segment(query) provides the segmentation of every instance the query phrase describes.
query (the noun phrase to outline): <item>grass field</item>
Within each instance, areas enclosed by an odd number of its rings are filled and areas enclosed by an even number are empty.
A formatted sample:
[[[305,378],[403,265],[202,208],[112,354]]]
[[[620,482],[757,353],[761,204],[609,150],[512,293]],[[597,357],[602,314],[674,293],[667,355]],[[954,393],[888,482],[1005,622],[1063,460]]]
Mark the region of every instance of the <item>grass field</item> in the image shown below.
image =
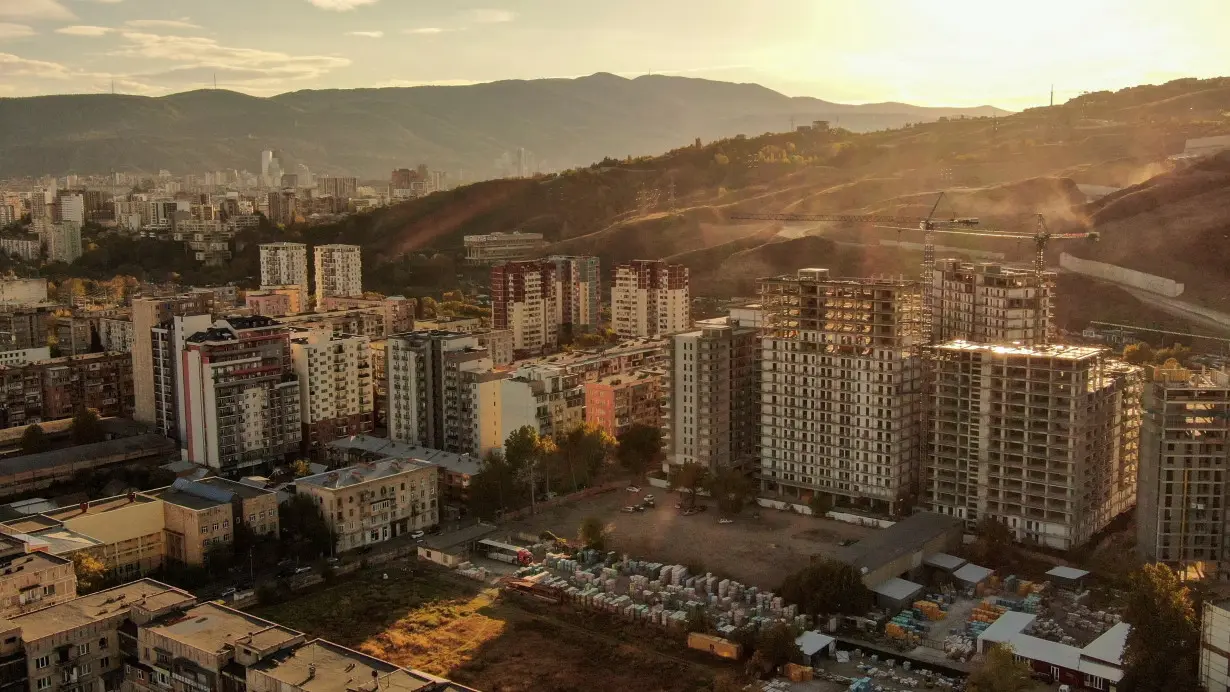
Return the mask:
[[[669,692],[711,689],[712,671],[701,665],[635,645],[498,599],[497,590],[431,569],[390,566],[386,569],[375,569],[277,605],[255,608],[253,614],[405,666],[444,676],[486,692],[557,691],[585,690],[619,692],[630,690],[658,690]]]

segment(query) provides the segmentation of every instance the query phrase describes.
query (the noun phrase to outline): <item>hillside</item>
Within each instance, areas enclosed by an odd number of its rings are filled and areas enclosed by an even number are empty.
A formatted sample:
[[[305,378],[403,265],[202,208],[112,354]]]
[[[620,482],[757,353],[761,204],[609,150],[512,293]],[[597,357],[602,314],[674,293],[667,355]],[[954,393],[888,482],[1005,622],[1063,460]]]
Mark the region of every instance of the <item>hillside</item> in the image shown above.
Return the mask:
[[[897,103],[845,105],[809,98],[790,98],[761,86],[657,75],[629,79],[602,73],[575,79],[510,80],[476,85],[344,90],[304,90],[263,99],[223,90],[202,90],[156,98],[106,94],[0,99],[0,177],[117,171],[153,174],[164,168],[178,173],[226,169],[255,170],[261,149],[276,148],[293,164],[305,164],[315,172],[385,179],[391,169],[421,163],[475,180],[503,175],[493,163],[503,155],[524,148],[546,169],[565,169],[613,156],[656,154],[698,137],[705,140],[786,129],[792,118],[800,124],[829,119],[852,131],[883,129],[950,116],[990,114],[990,107],[962,109],[926,108]]]

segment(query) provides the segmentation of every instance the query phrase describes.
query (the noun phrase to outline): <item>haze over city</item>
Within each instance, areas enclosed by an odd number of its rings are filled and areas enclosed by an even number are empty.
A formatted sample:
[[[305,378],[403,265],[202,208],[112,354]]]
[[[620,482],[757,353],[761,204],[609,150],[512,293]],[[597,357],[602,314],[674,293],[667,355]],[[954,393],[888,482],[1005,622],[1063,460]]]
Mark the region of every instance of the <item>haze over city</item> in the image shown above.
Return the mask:
[[[1059,102],[1083,92],[1216,74],[1230,63],[1230,49],[1219,29],[1230,20],[1230,8],[1216,0],[1156,3],[1145,0],[1062,2],[1053,0],[1005,5],[964,0],[872,0],[861,2],[691,0],[600,3],[535,0],[481,3],[420,3],[403,0],[221,0],[205,3],[145,0],[0,0],[0,96],[110,92],[155,95],[214,86],[265,96],[297,89],[469,84],[496,80],[579,76],[603,71],[632,77],[652,72],[758,83],[792,96],[812,96],[840,102],[902,101],[927,106],[993,105],[1012,110],[1048,103],[1052,83]]]

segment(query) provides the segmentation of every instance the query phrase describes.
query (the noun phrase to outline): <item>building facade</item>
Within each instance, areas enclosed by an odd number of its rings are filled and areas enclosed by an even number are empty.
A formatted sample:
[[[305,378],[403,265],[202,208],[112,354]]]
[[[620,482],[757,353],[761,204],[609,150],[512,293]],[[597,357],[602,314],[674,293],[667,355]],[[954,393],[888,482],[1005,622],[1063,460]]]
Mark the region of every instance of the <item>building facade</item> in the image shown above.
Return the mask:
[[[1226,692],[1230,687],[1230,602],[1222,601],[1214,602],[1210,600],[1204,603],[1201,618],[1201,628],[1202,632],[1200,651],[1199,674],[1204,689],[1208,692]]]
[[[919,326],[920,299],[915,282],[887,279],[833,279],[826,269],[800,269],[797,275],[761,280],[761,299],[766,331],[762,346],[760,471],[764,490],[806,502],[818,494],[835,504],[863,506],[894,514],[902,512],[914,502],[919,474],[922,442],[923,383]]]
[[[182,444],[186,460],[232,475],[248,469],[282,461],[285,456],[298,450],[301,438],[299,380],[294,376],[288,330],[270,318],[249,317],[219,320],[210,328],[189,337],[182,358],[182,374],[187,404],[187,435]]]
[[[79,356],[70,356],[16,365],[0,366],[0,428],[28,425],[32,423],[71,417],[82,408],[96,409],[101,417],[131,416],[134,404],[132,362],[125,353],[99,353]]]
[[[635,260],[615,267],[611,298],[612,327],[618,335],[626,337],[662,337],[691,328],[689,280],[688,269],[681,265],[670,265],[660,260]]]
[[[336,537],[338,551],[350,550],[382,542],[407,533],[436,525],[439,521],[438,493],[439,471],[434,465],[413,460],[385,459],[379,461],[364,463],[296,480],[296,492],[314,498]]]
[[[296,305],[292,307],[294,313],[307,310],[309,285],[307,253],[306,245],[299,243],[279,242],[260,245],[261,283],[262,290],[269,290],[283,288],[294,291],[298,299]]]
[[[566,256],[554,255],[546,259],[555,265],[555,276],[559,284],[560,326],[572,333],[577,333],[590,330],[599,326],[601,306],[601,275],[599,258],[590,256]]]
[[[304,334],[297,334],[291,341],[292,361],[299,383],[302,432],[302,443],[304,450],[317,456],[324,455],[324,445],[339,438],[370,432],[374,425],[374,382],[370,339],[363,336],[335,336],[325,331],[311,331]]]
[[[333,244],[317,246],[314,250],[315,278],[315,305],[323,306],[327,297],[358,298],[363,297],[361,251],[358,245]]]
[[[1145,366],[1136,520],[1138,550],[1146,560],[1164,562],[1194,579],[1230,570],[1230,548],[1225,537],[1227,503],[1230,499],[1230,419],[1230,373],[1225,370],[1187,369],[1173,362],[1162,366]]]
[[[465,236],[463,240],[465,246],[467,262],[474,264],[495,264],[509,261],[528,260],[538,257],[540,251],[547,245],[541,233],[505,233],[497,232],[490,234]]]
[[[559,347],[560,292],[554,263],[544,260],[506,262],[493,267],[491,271],[492,324],[495,329],[512,331],[515,357],[527,357],[554,352]]]
[[[585,383],[585,421],[601,428],[616,438],[637,423],[657,428],[661,427],[663,415],[662,401],[665,384],[665,373],[658,371],[641,371],[628,374],[612,376]]]
[[[1003,521],[1019,540],[1027,540],[1066,551],[1080,546],[1133,506],[1136,496],[1140,433],[1141,370],[1110,359],[1107,349],[1075,346],[1004,346],[956,341],[934,347],[934,380],[929,451],[923,487],[930,510],[965,520],[969,526],[988,516]]]
[[[506,329],[491,329],[472,332],[480,346],[487,349],[494,367],[509,365],[514,361],[515,357],[513,331]]]
[[[154,344],[152,330],[178,315],[189,315],[212,314],[213,295],[209,293],[188,293],[176,296],[155,298],[135,298],[132,302],[132,322],[133,344],[131,353],[133,369],[134,409],[133,418],[139,422],[151,425],[155,423],[154,372]]]
[[[186,408],[188,402],[182,368],[182,355],[188,343],[188,337],[208,329],[213,324],[212,316],[207,315],[176,315],[149,331],[153,358],[154,402],[154,414],[153,427],[159,434],[182,443],[187,437],[188,412]]]
[[[388,410],[388,426],[390,439],[448,451],[467,452],[474,448],[473,432],[474,402],[469,377],[491,371],[491,358],[472,335],[420,331],[390,337],[387,342]]]
[[[954,340],[962,340],[978,343],[1015,343],[1030,345],[1046,343],[1051,331],[1052,274],[1039,275],[1031,269],[1019,269],[992,263],[973,263],[950,259],[937,262],[930,287],[933,316],[932,330],[933,340],[938,343]]]

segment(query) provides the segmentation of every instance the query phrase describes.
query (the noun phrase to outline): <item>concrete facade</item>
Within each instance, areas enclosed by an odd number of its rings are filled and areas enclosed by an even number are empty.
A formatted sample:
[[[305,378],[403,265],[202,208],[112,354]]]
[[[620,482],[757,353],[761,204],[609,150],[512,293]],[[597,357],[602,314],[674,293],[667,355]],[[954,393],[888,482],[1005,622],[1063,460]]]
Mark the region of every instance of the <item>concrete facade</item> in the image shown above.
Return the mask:
[[[689,277],[688,269],[681,265],[670,265],[660,260],[636,260],[615,267],[611,297],[612,327],[617,335],[628,337],[644,337],[659,338],[691,328]]]

